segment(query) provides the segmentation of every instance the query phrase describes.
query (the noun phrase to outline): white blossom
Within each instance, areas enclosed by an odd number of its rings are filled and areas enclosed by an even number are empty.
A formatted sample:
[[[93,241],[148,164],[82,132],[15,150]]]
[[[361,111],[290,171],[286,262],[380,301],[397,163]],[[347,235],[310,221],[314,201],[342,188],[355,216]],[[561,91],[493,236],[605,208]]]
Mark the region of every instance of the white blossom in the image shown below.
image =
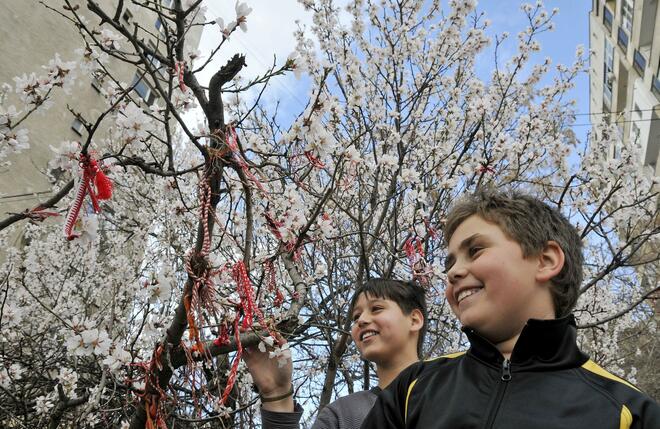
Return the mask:
[[[123,39],[123,36],[117,34],[108,28],[103,28],[100,33],[100,41],[101,45],[107,49],[112,50],[120,50],[120,43]]]
[[[116,124],[121,128],[123,137],[128,141],[143,141],[149,137],[149,134],[153,127],[151,118],[139,107],[133,103],[128,103],[120,112],[117,118]]]
[[[131,354],[127,351],[122,348],[115,346],[112,352],[103,360],[103,364],[107,366],[111,371],[116,372],[122,367],[130,363],[132,358]]]
[[[43,395],[36,398],[35,411],[40,415],[44,415],[50,412],[51,408],[53,408],[54,404],[53,399],[48,396],[43,396]]]
[[[55,154],[48,164],[50,169],[59,169],[63,171],[70,171],[77,163],[77,157],[80,150],[80,143],[75,141],[62,141],[58,147],[56,147],[49,145],[51,151]]]
[[[85,330],[78,334],[75,334],[67,339],[66,344],[69,353],[78,356],[89,356],[93,354],[100,356],[107,356],[111,345],[111,342],[106,331],[94,328]]]
[[[243,32],[247,31],[246,17],[252,12],[252,8],[248,7],[247,3],[237,1],[235,5],[235,10],[238,24]]]
[[[289,348],[289,344],[285,342],[281,347],[275,346],[273,350],[269,352],[269,359],[277,359],[278,363],[278,367],[284,367],[291,358],[291,351]]]
[[[77,386],[78,379],[79,377],[75,370],[67,368],[61,368],[59,372],[58,379],[62,386],[66,395],[73,398],[73,393]]]

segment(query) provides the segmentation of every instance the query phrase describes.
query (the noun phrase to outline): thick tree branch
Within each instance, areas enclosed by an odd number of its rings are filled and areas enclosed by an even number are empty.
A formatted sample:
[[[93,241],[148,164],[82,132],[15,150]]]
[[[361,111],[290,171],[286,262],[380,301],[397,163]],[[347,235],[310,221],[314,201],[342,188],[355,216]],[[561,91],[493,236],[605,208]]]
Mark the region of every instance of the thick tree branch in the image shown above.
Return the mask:
[[[41,210],[55,207],[56,204],[70,192],[74,185],[74,181],[73,179],[68,182],[52,197],[43,203],[38,205],[32,209],[27,209],[23,212],[14,214],[0,222],[0,231],[14,223],[27,218],[35,218],[35,214],[38,218],[38,211]]]

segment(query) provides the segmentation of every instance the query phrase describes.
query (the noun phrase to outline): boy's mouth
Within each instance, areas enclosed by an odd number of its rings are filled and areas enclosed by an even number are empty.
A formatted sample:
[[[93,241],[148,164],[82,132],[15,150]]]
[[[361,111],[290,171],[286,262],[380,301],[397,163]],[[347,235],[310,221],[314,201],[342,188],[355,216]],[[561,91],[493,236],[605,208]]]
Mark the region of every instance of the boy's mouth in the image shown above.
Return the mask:
[[[483,287],[472,287],[461,290],[457,295],[456,298],[457,303],[459,303],[468,297],[473,295],[477,293],[483,289]]]
[[[360,334],[360,340],[363,341],[372,337],[379,334],[377,333],[379,332],[372,330],[368,330]]]

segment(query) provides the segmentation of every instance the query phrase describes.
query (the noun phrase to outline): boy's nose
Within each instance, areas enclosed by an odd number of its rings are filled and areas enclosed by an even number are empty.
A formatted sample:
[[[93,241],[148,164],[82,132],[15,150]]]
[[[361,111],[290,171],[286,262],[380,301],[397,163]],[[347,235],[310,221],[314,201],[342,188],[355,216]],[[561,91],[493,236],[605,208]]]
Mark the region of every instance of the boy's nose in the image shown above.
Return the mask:
[[[464,264],[460,264],[456,261],[452,266],[447,272],[449,282],[453,283],[457,280],[462,278],[466,276],[467,270]]]
[[[357,326],[361,328],[364,327],[370,323],[371,323],[371,317],[369,313],[370,312],[365,311],[360,314],[360,315],[356,321]]]

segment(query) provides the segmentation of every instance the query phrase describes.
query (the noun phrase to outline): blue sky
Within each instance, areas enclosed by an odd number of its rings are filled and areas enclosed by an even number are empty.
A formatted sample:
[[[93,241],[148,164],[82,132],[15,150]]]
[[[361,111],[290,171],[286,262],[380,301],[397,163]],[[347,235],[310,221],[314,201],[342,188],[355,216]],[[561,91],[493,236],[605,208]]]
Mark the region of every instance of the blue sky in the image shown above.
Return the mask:
[[[282,64],[295,45],[292,33],[297,27],[296,21],[309,25],[312,18],[296,0],[245,0],[254,9],[248,17],[248,33],[237,31],[224,46],[216,64],[222,64],[236,52],[245,54],[248,66],[242,74],[248,79],[264,72],[276,56],[278,64]],[[574,59],[576,45],[582,44],[588,51],[589,45],[589,13],[592,3],[587,0],[547,0],[543,3],[548,11],[559,7],[559,12],[555,19],[555,31],[541,34],[539,40],[542,50],[531,62],[539,62],[549,55],[553,60],[553,64],[561,63],[571,65]],[[479,0],[477,10],[485,12],[486,16],[492,23],[488,32],[490,36],[506,31],[510,33],[509,41],[514,41],[516,34],[527,26],[527,20],[520,8],[522,1],[510,0]],[[293,111],[302,111],[307,90],[305,81],[296,80],[292,75],[272,80],[263,101],[279,99],[290,104]],[[570,96],[577,101],[576,112],[584,114],[589,110],[589,90],[588,73],[580,75]],[[234,1],[209,1],[207,19],[213,19],[220,15],[227,23],[235,18]],[[214,25],[205,31],[200,48],[203,53],[208,53],[220,40],[219,30]],[[482,78],[487,81],[494,64],[492,51],[483,57]],[[589,126],[579,126],[574,129],[580,141],[585,141]],[[579,115],[575,124],[585,124],[589,122],[589,116]],[[200,80],[205,81],[217,68],[213,65]],[[509,55],[514,52],[515,45],[508,51]],[[534,5],[534,0],[526,1]],[[443,6],[447,6],[447,1],[443,1]],[[508,55],[505,49],[501,54]]]
[[[536,63],[547,57],[551,57],[555,65],[559,63],[568,65],[572,64],[575,58],[575,49],[580,44],[585,47],[585,53],[589,48],[589,13],[591,9],[591,2],[586,0],[546,0],[544,4],[547,10],[551,11],[555,7],[559,8],[559,12],[553,20],[555,24],[555,31],[542,33],[538,39],[541,44],[541,53],[531,60]],[[527,19],[520,9],[520,5],[525,2],[510,0],[480,0],[476,9],[486,12],[486,17],[492,21],[489,35],[508,31],[511,35],[510,40],[514,40],[516,34],[527,26]],[[589,124],[589,116],[583,114],[589,113],[589,86],[588,73],[584,72],[578,77],[575,87],[569,96],[577,101],[576,112],[583,115],[577,115],[576,124]],[[584,141],[590,126],[576,126],[574,130],[580,141]],[[484,67],[488,69],[488,73],[493,67],[492,53],[489,57],[485,58]],[[534,4],[533,0],[528,2]],[[514,51],[510,50],[509,55]]]

